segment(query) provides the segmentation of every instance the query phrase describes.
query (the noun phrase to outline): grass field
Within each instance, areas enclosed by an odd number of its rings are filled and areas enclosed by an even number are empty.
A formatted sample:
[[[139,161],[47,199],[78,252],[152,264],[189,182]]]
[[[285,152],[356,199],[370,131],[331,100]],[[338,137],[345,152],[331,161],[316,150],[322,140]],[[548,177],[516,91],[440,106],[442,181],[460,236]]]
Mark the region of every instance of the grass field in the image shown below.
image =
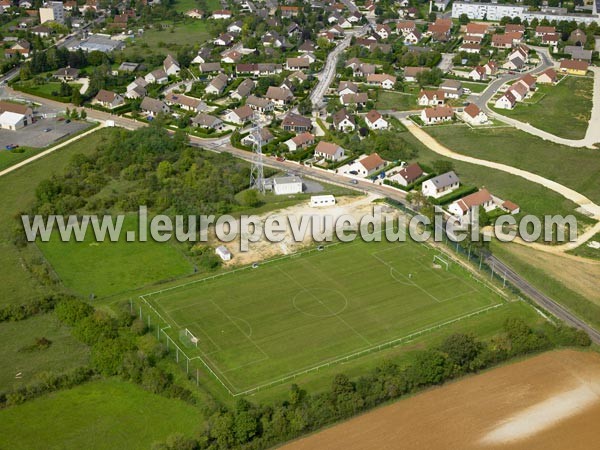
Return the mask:
[[[29,401],[24,404],[9,408],[0,411],[0,448],[16,450],[46,449],[77,450],[85,448],[91,450],[134,449],[147,450],[156,441],[164,441],[169,435],[180,432],[190,437],[199,429],[203,420],[195,407],[174,399],[170,399],[149,393],[134,384],[112,379],[87,383],[69,390],[60,391]]]
[[[0,339],[2,343],[0,350],[0,391],[10,390],[24,384],[31,382],[38,373],[46,371],[61,372],[86,364],[88,356],[88,348],[74,339],[71,335],[69,329],[58,321],[52,313],[31,317],[25,321],[0,323]],[[34,344],[36,338],[48,338],[52,343],[48,349],[28,351],[24,351],[24,347]],[[21,378],[16,378],[16,373],[21,373]]]
[[[593,78],[568,76],[555,86],[540,85],[531,103],[527,102],[521,102],[512,110],[495,110],[500,114],[528,123],[540,129],[564,138],[573,139],[581,139],[585,136],[591,114],[593,90]]]
[[[575,249],[568,252],[568,253],[579,256],[592,259],[600,259],[600,249],[594,248],[589,247],[588,245],[584,244]],[[596,241],[600,243],[600,233],[593,236],[588,242]]]
[[[414,110],[419,109],[417,102],[417,96],[413,94],[396,92],[383,90],[379,90],[378,97],[375,106],[377,109],[388,110],[396,110],[400,111],[407,110]]]
[[[512,128],[470,129],[459,130],[454,127],[432,127],[425,130],[442,144],[459,153],[479,158],[506,164],[535,173],[565,185],[588,197],[593,201],[600,202],[600,184],[597,177],[600,172],[600,158],[598,158],[598,150],[583,148],[573,148],[549,142]]]
[[[14,152],[3,149],[0,149],[0,171],[1,171],[30,157],[44,150],[41,148],[37,148],[25,147],[18,150],[24,150],[21,152]]]
[[[188,345],[190,357],[200,357],[233,393],[239,393],[310,368],[345,357],[359,351],[376,350],[378,346],[500,304],[501,298],[473,279],[462,268],[451,266],[450,271],[433,267],[434,250],[427,246],[413,243],[366,243],[362,242],[333,246],[264,264],[256,269],[249,268],[201,282],[190,283],[143,296],[143,300],[153,306],[171,327],[170,332],[173,338],[179,340],[181,330],[188,329],[198,340],[197,348]]]
[[[126,242],[126,230],[138,230],[138,224],[135,216],[128,216],[125,220],[119,242],[95,242],[92,232],[86,233],[86,239],[82,242],[71,241],[62,243],[57,232],[49,242],[38,242],[38,246],[66,287],[78,294],[87,297],[92,293],[97,297],[104,297],[128,290],[138,288],[157,281],[179,277],[193,272],[192,265],[178,248],[168,243],[159,243],[150,239],[146,242]]]

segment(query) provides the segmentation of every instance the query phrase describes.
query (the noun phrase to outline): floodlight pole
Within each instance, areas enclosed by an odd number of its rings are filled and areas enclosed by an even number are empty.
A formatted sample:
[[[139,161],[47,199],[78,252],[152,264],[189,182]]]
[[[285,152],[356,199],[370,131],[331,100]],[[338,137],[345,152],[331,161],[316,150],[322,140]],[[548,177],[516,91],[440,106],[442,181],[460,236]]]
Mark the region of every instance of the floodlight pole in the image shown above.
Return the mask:
[[[250,177],[250,188],[258,190],[259,193],[264,194],[265,192],[264,172],[263,167],[262,140],[262,133],[261,135],[262,127],[258,111],[252,117],[253,128],[250,135],[254,137],[253,146],[253,159]]]

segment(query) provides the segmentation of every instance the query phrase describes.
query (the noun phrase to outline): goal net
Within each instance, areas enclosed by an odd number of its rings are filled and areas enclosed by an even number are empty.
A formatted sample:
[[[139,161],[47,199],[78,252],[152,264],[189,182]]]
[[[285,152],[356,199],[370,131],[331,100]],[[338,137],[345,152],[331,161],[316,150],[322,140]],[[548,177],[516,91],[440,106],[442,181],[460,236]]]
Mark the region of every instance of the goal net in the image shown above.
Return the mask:
[[[181,330],[180,329],[179,336],[180,341],[185,347],[190,348],[194,347],[197,348],[198,346],[198,338],[190,331],[186,328]]]
[[[449,261],[446,260],[442,257],[438,255],[434,255],[433,258],[433,263],[434,267],[437,266],[440,268],[444,267],[446,271],[449,270]]]

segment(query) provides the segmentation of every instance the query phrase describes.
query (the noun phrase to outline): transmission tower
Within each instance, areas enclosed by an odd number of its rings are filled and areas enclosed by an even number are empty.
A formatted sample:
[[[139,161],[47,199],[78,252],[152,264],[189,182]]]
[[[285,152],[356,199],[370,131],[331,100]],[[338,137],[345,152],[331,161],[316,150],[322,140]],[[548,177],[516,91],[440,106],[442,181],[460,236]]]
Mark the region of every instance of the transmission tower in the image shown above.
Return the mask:
[[[264,195],[265,191],[265,186],[263,166],[262,141],[262,133],[261,135],[262,128],[260,114],[256,111],[252,118],[253,127],[252,128],[251,135],[254,137],[253,142],[253,159],[250,177],[250,187],[257,190]]]

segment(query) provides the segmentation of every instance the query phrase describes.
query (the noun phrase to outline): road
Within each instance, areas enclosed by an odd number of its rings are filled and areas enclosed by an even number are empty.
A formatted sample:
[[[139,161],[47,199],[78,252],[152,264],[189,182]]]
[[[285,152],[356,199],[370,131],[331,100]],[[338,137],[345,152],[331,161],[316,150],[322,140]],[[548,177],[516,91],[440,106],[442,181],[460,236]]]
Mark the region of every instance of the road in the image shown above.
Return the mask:
[[[574,327],[584,330],[595,344],[600,344],[600,334],[597,330],[553,300],[538,290],[508,266],[496,257],[491,255],[484,261],[498,273],[504,274],[507,280],[516,287],[525,295],[531,299],[538,305],[558,318],[567,324]]]

